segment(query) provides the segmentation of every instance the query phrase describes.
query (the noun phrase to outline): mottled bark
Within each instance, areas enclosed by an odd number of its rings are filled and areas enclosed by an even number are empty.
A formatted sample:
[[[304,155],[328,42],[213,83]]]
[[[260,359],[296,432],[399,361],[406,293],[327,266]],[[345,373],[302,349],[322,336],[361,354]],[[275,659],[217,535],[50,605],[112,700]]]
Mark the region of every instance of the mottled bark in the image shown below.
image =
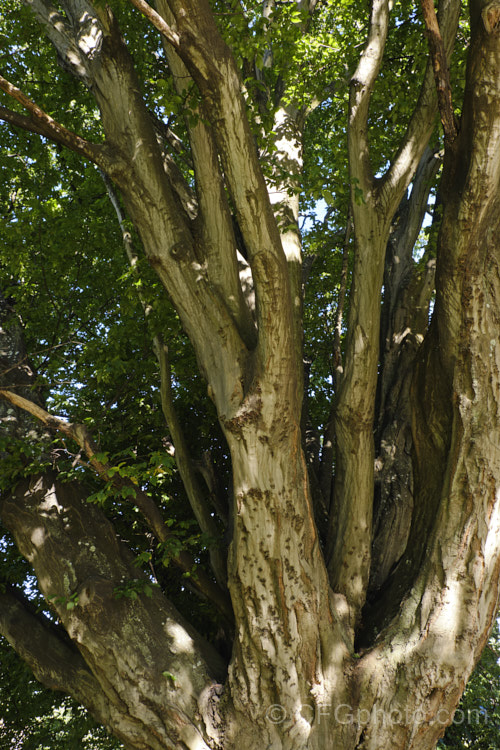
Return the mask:
[[[364,202],[352,201],[355,255],[345,362],[335,411],[336,471],[328,567],[318,537],[301,437],[303,372],[297,336],[297,279],[291,271],[299,245],[278,227],[247,118],[236,64],[205,1],[171,0],[157,4],[164,17],[140,0],[132,0],[155,24],[198,88],[210,125],[190,134],[200,191],[214,184],[213,194],[188,207],[177,178],[166,164],[123,39],[110,9],[84,0],[65,0],[61,14],[46,0],[29,0],[65,63],[90,88],[100,108],[106,143],[97,150],[69,134],[27,102],[35,130],[96,160],[119,187],[148,257],[169,295],[192,342],[229,447],[233,477],[233,529],[228,562],[228,584],[234,611],[235,635],[231,660],[226,665],[155,587],[132,599],[116,596],[130,578],[151,585],[100,510],[86,503],[84,487],[60,484],[53,475],[33,476],[2,496],[1,518],[38,577],[40,588],[71,641],[36,618],[9,592],[1,595],[0,629],[48,685],[70,691],[131,748],[321,750],[337,747],[347,750],[431,750],[452,716],[465,682],[484,644],[498,604],[500,563],[500,353],[497,339],[500,320],[499,238],[500,234],[500,5],[471,1],[472,39],[460,134],[446,149],[443,183],[444,213],[437,258],[434,319],[416,356],[415,377],[408,372],[425,329],[429,281],[415,272],[409,281],[388,275],[388,288],[399,291],[384,333],[411,346],[385,350],[379,394],[384,417],[376,416],[377,369],[380,363],[380,296],[391,224],[432,132],[437,109],[430,67],[407,133],[385,177],[376,180],[370,166],[367,130],[369,100],[383,56],[390,2],[374,0],[368,42],[351,85],[349,152],[353,196],[361,188]],[[375,432],[376,427],[402,457],[400,475],[415,501],[397,506],[391,521],[377,516],[373,565],[372,561]],[[255,327],[241,292],[236,247],[224,272],[211,265],[228,259],[236,234],[227,214],[233,204],[255,290]],[[439,22],[447,54],[454,34],[459,3],[442,0]],[[4,382],[4,398],[59,429],[39,405],[28,408]],[[368,629],[362,619],[372,565],[372,588],[377,590]],[[393,522],[399,546],[387,557],[376,548],[387,537]],[[280,153],[300,163],[300,141],[278,142]],[[92,443],[78,425],[65,424],[92,460]],[[47,628],[47,658],[36,657],[39,628]],[[163,519],[143,498],[145,517],[159,530]],[[410,417],[414,474],[411,481],[407,458]],[[28,128],[28,120],[0,112],[12,124]],[[16,631],[16,620],[34,634],[30,642]],[[393,358],[403,367],[394,391]],[[281,136],[286,140],[287,112],[280,111]],[[281,207],[296,213],[295,198]],[[404,335],[411,318],[412,338]]]
[[[90,706],[117,736],[136,748],[205,747],[203,720],[195,720],[201,695],[224,674],[224,666],[219,658],[184,621],[157,589],[150,590],[151,599],[144,593],[133,599],[117,596],[118,590],[132,580],[149,581],[133,564],[134,557],[118,539],[110,523],[96,507],[85,502],[85,493],[81,487],[59,483],[54,477],[47,476],[20,483],[10,497],[3,498],[1,508],[2,520],[13,535],[22,554],[33,566],[41,591],[57,615],[58,619],[84,659],[86,670],[74,655],[78,681],[72,690],[74,695]],[[91,692],[95,680],[103,707],[98,709],[86,696],[85,689]],[[63,668],[60,656],[55,653],[56,671]],[[74,601],[76,606],[68,609],[68,601]],[[46,677],[39,668],[39,676]]]
[[[336,446],[336,477],[330,527],[329,572],[334,589],[345,595],[349,606],[349,626],[353,635],[365,600],[370,568],[374,482],[374,447],[373,434],[379,353],[380,317],[380,301],[386,247],[392,219],[423,154],[433,130],[436,106],[432,75],[428,67],[420,95],[403,141],[390,167],[382,179],[375,179],[371,168],[368,132],[368,117],[370,97],[381,65],[388,28],[390,2],[386,0],[375,0],[372,4],[368,42],[351,81],[348,142],[355,244],[355,253],[350,302],[344,373],[340,384],[335,414]],[[458,20],[459,2],[447,0],[440,5],[445,49],[450,53]],[[356,191],[361,191],[362,200],[357,199]]]
[[[111,713],[108,699],[83,658],[64,630],[36,611],[33,605],[17,592],[6,588],[5,592],[0,594],[0,631],[21,657],[31,668],[35,677],[47,687],[71,695],[75,700],[84,705],[97,721],[106,725],[110,725]],[[127,745],[127,737],[123,738]]]

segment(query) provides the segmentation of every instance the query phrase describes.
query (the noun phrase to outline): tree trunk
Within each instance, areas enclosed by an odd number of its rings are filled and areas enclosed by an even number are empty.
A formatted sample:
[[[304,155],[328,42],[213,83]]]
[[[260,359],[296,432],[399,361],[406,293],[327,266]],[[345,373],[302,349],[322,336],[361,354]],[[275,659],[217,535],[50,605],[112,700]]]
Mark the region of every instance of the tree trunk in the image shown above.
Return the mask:
[[[58,624],[48,622],[8,589],[1,593],[0,629],[44,683],[77,698],[129,748],[161,750],[331,750],[431,750],[451,720],[466,681],[477,660],[498,607],[500,563],[500,267],[500,4],[471,0],[472,39],[462,120],[458,135],[447,142],[443,180],[444,217],[438,246],[435,311],[426,332],[429,280],[414,274],[396,308],[403,328],[412,325],[411,345],[396,357],[405,364],[395,399],[391,349],[380,358],[380,298],[392,219],[416,171],[434,127],[436,107],[430,66],[405,140],[382,180],[372,175],[367,132],[369,100],[382,61],[391,2],[373,1],[368,43],[351,84],[349,142],[355,253],[344,370],[336,399],[336,478],[327,552],[320,546],[301,436],[303,375],[299,322],[300,303],[299,244],[295,233],[285,241],[276,221],[245,110],[236,63],[205,0],[161,0],[162,16],[139,0],[133,0],[163,34],[172,51],[171,66],[182,65],[197,86],[207,121],[190,131],[195,163],[204,149],[208,159],[195,170],[201,201],[161,154],[153,124],[140,93],[134,69],[111,9],[82,0],[66,0],[67,20],[43,0],[29,0],[67,64],[89,86],[100,108],[107,141],[99,146],[79,140],[9,88],[30,111],[37,131],[93,159],[118,186],[150,261],[191,339],[231,455],[234,488],[227,581],[234,614],[234,650],[226,663],[133,563],[133,556],[100,510],[86,503],[83,486],[62,484],[50,473],[33,476],[2,495],[1,518],[34,571]],[[373,524],[375,439],[376,430],[399,461],[387,464],[402,486],[386,475],[384,495]],[[248,255],[256,302],[252,311],[244,300],[238,270],[232,209]],[[440,5],[444,47],[450,51],[460,3],[443,0]],[[298,206],[281,185],[284,213],[296,223]],[[156,535],[163,533],[141,505],[139,487],[133,499]],[[406,319],[405,304],[420,297],[422,309]],[[22,355],[12,338],[3,364]],[[298,166],[302,155],[298,142],[287,150]],[[11,112],[9,122],[28,128],[28,119]],[[83,434],[83,426],[63,423],[72,437]],[[398,538],[387,555],[384,548],[391,534]],[[397,336],[395,317],[386,328]],[[91,461],[91,445],[82,439]]]

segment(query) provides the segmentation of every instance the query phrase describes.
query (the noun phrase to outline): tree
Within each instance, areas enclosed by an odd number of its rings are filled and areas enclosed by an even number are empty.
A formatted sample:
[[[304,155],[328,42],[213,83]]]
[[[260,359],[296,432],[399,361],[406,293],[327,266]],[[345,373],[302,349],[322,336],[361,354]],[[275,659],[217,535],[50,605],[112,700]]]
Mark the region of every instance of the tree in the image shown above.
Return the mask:
[[[496,622],[488,643],[474,672],[472,677],[467,686],[458,709],[455,714],[453,722],[447,730],[443,739],[438,746],[444,750],[461,750],[468,747],[481,748],[492,748],[497,744],[499,731],[499,707],[498,703],[500,670],[498,644],[498,622]]]
[[[3,747],[7,748],[27,750],[75,750],[79,748],[86,750],[113,750],[121,746],[114,738],[109,736],[103,727],[96,727],[88,713],[68,697],[61,698],[60,694],[44,688],[34,679],[28,666],[20,660],[16,653],[6,644],[1,650],[2,678],[0,685],[0,704],[1,708],[0,741]]]
[[[498,606],[500,497],[499,345],[500,113],[500,3],[471,0],[467,14],[456,0],[422,1],[422,22],[416,8],[386,0],[373,0],[368,19],[362,4],[157,0],[155,9],[144,1],[26,0],[7,4],[1,30],[7,55],[2,98],[5,244],[2,256],[2,519],[6,560],[1,593],[0,631],[44,685],[72,696],[129,748],[413,748],[433,748],[445,730],[488,636]]]

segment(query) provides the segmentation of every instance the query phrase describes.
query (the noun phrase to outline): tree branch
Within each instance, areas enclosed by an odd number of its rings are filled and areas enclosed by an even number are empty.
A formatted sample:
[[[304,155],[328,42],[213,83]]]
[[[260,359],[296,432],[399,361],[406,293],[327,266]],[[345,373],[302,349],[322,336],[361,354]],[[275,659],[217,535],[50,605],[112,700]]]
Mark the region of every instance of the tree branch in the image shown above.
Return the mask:
[[[367,44],[362,54],[356,70],[351,80],[350,97],[350,106],[348,143],[351,178],[354,182],[352,189],[358,188],[367,194],[372,188],[374,179],[370,162],[370,153],[368,137],[368,117],[370,98],[382,61],[388,31],[389,15],[389,0],[372,0]]]
[[[377,396],[378,421],[375,427],[376,460],[375,465],[376,496],[373,529],[372,558],[370,572],[370,588],[372,592],[385,587],[366,619],[367,626],[376,629],[378,613],[388,614],[391,586],[383,585],[405,551],[414,507],[410,392],[417,354],[429,324],[429,306],[434,286],[435,261],[425,256],[418,262],[413,259],[413,250],[427,210],[429,194],[443,157],[427,146],[412,184],[410,197],[405,196],[395,217],[386,250],[384,280],[384,294],[381,323],[381,346]],[[394,609],[398,607],[398,599],[394,596]]]
[[[192,749],[206,746],[201,739],[204,729],[199,717],[198,701],[202,693],[217,679],[223,679],[225,666],[219,655],[181,616],[164,596],[134,564],[133,556],[117,536],[110,522],[96,506],[86,503],[84,489],[76,483],[66,484],[58,482],[56,477],[48,475],[19,482],[10,496],[2,497],[2,521],[13,535],[20,552],[32,565],[44,597],[49,600],[63,626],[78,649],[108,700],[108,716],[105,722],[120,739],[147,735],[141,746],[157,750],[172,746],[168,736],[174,726],[183,741],[177,745]],[[117,595],[129,581],[141,581],[150,591],[132,598]],[[164,669],[175,678],[175,689],[165,676]],[[70,598],[74,606],[66,606]]]
[[[248,354],[246,346],[230,313],[226,301],[210,281],[204,266],[203,249],[192,222],[184,210],[163,167],[155,129],[141,93],[135,69],[117,22],[110,8],[80,0],[68,0],[63,4],[67,18],[49,10],[49,4],[44,0],[30,0],[30,4],[45,25],[58,53],[64,57],[68,51],[66,35],[63,40],[55,33],[51,35],[51,23],[61,23],[85,65],[86,82],[90,87],[101,112],[101,120],[111,158],[100,165],[120,189],[128,212],[141,238],[147,258],[166,289],[195,348],[201,372],[208,381],[210,395],[223,415],[231,417],[241,403],[243,387],[243,369]],[[80,72],[71,68],[81,78]]]
[[[299,196],[303,165],[303,148],[302,115],[293,104],[276,107],[273,126],[274,140],[273,168],[271,177],[267,178],[268,192],[280,233],[281,242],[287,263],[291,296],[294,301],[293,310],[293,331],[297,360],[302,362],[303,350],[303,289],[302,266],[302,241],[299,225]]]
[[[91,465],[98,475],[118,488],[130,488],[130,498],[138,507],[157,539],[162,542],[172,538],[172,534],[164,521],[160,511],[152,499],[137,485],[127,478],[120,477],[109,463],[98,460],[96,456],[98,450],[89,431],[85,425],[73,424],[52,415],[31,401],[9,390],[0,389],[0,397],[18,407],[30,413],[48,427],[60,432],[77,443],[81,449],[85,451]],[[189,553],[182,551],[172,557],[172,561],[186,573],[191,573],[196,568],[196,576],[192,576],[193,585],[213,602],[230,623],[232,619],[232,610],[228,595],[205,573],[202,568],[197,568],[195,561]]]
[[[106,723],[108,718],[105,708],[107,700],[98,682],[92,674],[79,652],[68,639],[67,635],[42,615],[36,613],[30,603],[17,591],[7,588],[4,593],[0,592],[0,632],[24,661],[29,665],[37,679],[48,688],[61,691],[70,695],[77,701],[85,706],[99,722]]]
[[[426,32],[436,87],[438,104],[446,145],[451,144],[455,139],[458,133],[453,109],[449,69],[446,51],[435,11],[434,0],[420,0],[423,13]]]
[[[163,413],[175,448],[175,460],[192,509],[202,532],[209,536],[213,540],[209,547],[210,561],[217,580],[221,586],[225,587],[227,578],[225,557],[220,547],[220,534],[196,477],[195,471],[184,434],[174,406],[170,381],[171,377],[168,350],[160,335],[152,333],[153,349],[159,364],[161,383],[160,390]],[[123,243],[130,266],[136,274],[138,257],[134,250],[131,237],[125,225],[125,220],[116,191],[108,178],[103,173],[103,178],[111,202],[116,214],[122,235]],[[137,292],[147,323],[151,309],[137,285]]]
[[[162,16],[147,3],[143,0],[130,0],[131,4],[135,6],[157,29],[174,48],[178,51],[180,50],[180,36],[165,20]]]
[[[333,345],[334,383],[335,390],[337,390],[339,385],[339,380],[342,374],[342,358],[341,343],[344,309],[346,300],[347,292],[349,253],[352,229],[352,210],[350,206],[348,211],[345,235],[342,252],[342,264],[335,321]]]
[[[198,108],[196,122],[191,122],[189,116],[185,118],[190,140],[192,160],[195,174],[198,211],[195,223],[195,231],[200,240],[208,277],[223,298],[242,337],[251,350],[257,342],[255,325],[243,294],[239,278],[236,251],[236,242],[225,182],[221,170],[215,138],[202,103]],[[176,90],[180,95],[184,95],[187,88],[196,86],[193,79],[181,58],[173,47],[164,40],[164,49]],[[173,17],[166,1],[159,0],[157,6],[165,18],[169,20]]]
[[[203,533],[211,537],[213,541],[209,544],[209,551],[212,568],[220,585],[225,586],[227,581],[226,562],[221,546],[220,533],[212,516],[210,507],[201,489],[189,451],[186,439],[174,406],[172,394],[170,366],[167,346],[156,336],[154,343],[154,349],[160,365],[162,410],[171,435],[175,450],[175,459],[193,512]]]
[[[390,387],[395,372],[400,369],[399,356],[403,332],[408,329],[415,331],[414,318],[415,310],[410,311],[402,302],[417,265],[413,259],[413,250],[422,226],[428,207],[429,194],[442,161],[443,154],[428,146],[423,154],[411,186],[410,197],[404,196],[394,220],[386,251],[384,278],[384,294],[381,327],[381,362],[380,383]],[[379,418],[383,416],[387,392],[381,384],[379,395]],[[424,334],[427,327],[425,323],[422,331],[419,325],[418,332]],[[392,359],[392,367],[387,360]]]
[[[440,677],[433,683],[432,698],[436,705],[455,707],[461,690],[450,691],[450,675],[459,674],[466,680],[486,639],[488,629],[498,609],[500,558],[500,494],[497,482],[500,475],[500,418],[494,403],[500,391],[500,354],[493,343],[497,340],[500,297],[500,272],[498,260],[498,238],[500,230],[500,173],[499,152],[500,50],[496,33],[478,22],[472,29],[460,134],[454,145],[455,154],[445,161],[442,180],[444,199],[437,254],[436,295],[433,320],[417,358],[413,374],[411,408],[415,505],[406,552],[391,576],[391,585],[385,589],[393,608],[381,606],[381,614],[393,620],[378,638],[379,654],[386,666],[383,670],[377,657],[376,672],[384,674],[383,683],[404,673],[406,680],[431,669]],[[394,640],[403,627],[405,647],[394,662]],[[422,729],[417,742],[434,745],[438,735],[427,737]],[[479,14],[483,2],[470,5]],[[465,650],[445,645],[465,643]],[[484,39],[492,31],[495,39]]]
[[[387,32],[389,4],[386,0],[373,0],[368,44],[363,54],[351,88],[349,127],[349,159],[352,184],[352,206],[355,235],[355,250],[344,373],[338,391],[335,421],[336,447],[336,475],[330,521],[331,547],[329,551],[329,570],[333,587],[346,595],[350,607],[349,624],[352,628],[358,620],[365,600],[369,577],[372,535],[374,480],[374,448],[373,433],[379,357],[380,315],[380,295],[383,281],[384,261],[392,218],[415,171],[432,132],[436,108],[432,77],[428,68],[421,94],[403,141],[389,170],[381,181],[375,181],[371,172],[366,131],[370,92],[380,65],[383,45]],[[446,31],[447,49],[451,49],[453,35],[458,19],[458,0],[442,0],[443,27]],[[363,202],[356,201],[356,188],[362,188]]]
[[[352,228],[352,215],[351,208],[348,209],[347,223],[342,252],[342,264],[335,321],[333,344],[333,371],[332,375],[335,395],[337,393],[343,371],[341,342],[344,310],[347,294],[349,252]],[[323,431],[323,441],[319,471],[319,482],[327,508],[330,508],[332,494],[333,474],[333,467],[335,452],[335,396],[334,394],[328,418]]]
[[[332,440],[334,430],[336,451],[335,476],[329,522],[328,568],[332,587],[346,598],[345,626],[353,645],[355,629],[360,620],[369,578],[372,535],[374,446],[373,433],[379,341],[380,300],[386,240],[392,218],[379,210],[377,185],[371,168],[368,137],[368,118],[370,98],[382,61],[388,31],[390,0],[372,0],[367,43],[351,82],[349,105],[348,147],[351,188],[351,206],[355,238],[353,280],[351,286],[348,330],[345,349],[345,363],[341,379],[338,369],[334,422],[330,422],[328,439]],[[362,202],[357,198],[361,190]]]
[[[22,0],[23,4],[28,6],[45,30],[47,36],[58,52],[59,61],[63,67],[75,75],[88,86],[90,82],[90,71],[84,50],[89,48],[88,42],[90,37],[92,49],[103,40],[99,33],[95,34],[95,28],[86,27],[86,32],[83,47],[79,45],[80,40],[75,37],[73,25],[68,20],[49,0]],[[92,6],[85,0],[79,0],[80,17],[84,17],[88,12],[91,17]],[[65,10],[70,10],[68,3],[64,3]]]
[[[293,316],[286,261],[258,159],[241,92],[241,84],[234,58],[219,33],[209,6],[204,0],[169,3],[176,22],[176,34],[172,35],[171,28],[165,21],[161,22],[154,11],[142,0],[131,0],[152,22],[172,45],[189,70],[204,99],[211,122],[217,125],[214,129],[217,147],[249,257],[258,301],[257,312],[259,335],[259,351],[266,372],[271,373],[274,367],[281,367],[284,360],[295,363],[295,354],[293,332],[287,328]]]
[[[31,100],[19,89],[0,75],[0,89],[12,97],[31,113],[29,118],[0,105],[0,119],[28,131],[37,133],[78,153],[95,163],[103,169],[107,168],[108,160],[105,154],[105,147],[89,142],[66,128],[56,121],[46,113],[35,103]]]
[[[377,193],[381,201],[384,211],[392,216],[399,206],[407,187],[411,181],[435,127],[436,103],[436,95],[431,62],[427,67],[420,94],[406,131],[405,135],[389,168],[378,186]],[[438,15],[443,44],[446,55],[446,61],[450,58],[454,44],[460,11],[460,0],[440,0]]]

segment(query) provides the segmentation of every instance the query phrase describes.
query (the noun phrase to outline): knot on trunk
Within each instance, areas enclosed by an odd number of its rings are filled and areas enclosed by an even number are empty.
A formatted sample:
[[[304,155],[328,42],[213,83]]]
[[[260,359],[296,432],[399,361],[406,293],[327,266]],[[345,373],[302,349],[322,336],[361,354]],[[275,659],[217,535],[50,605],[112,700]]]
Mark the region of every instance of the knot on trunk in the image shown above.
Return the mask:
[[[493,0],[483,9],[481,14],[485,28],[488,34],[493,33],[498,34],[500,30],[500,2],[497,0]]]
[[[169,253],[171,257],[175,260],[179,261],[184,260],[188,257],[190,252],[190,248],[188,244],[184,242],[178,242],[170,247]]]
[[[198,701],[198,707],[205,726],[207,735],[215,742],[219,742],[223,726],[223,718],[220,704],[224,691],[224,686],[218,683],[214,683],[203,690]]]

